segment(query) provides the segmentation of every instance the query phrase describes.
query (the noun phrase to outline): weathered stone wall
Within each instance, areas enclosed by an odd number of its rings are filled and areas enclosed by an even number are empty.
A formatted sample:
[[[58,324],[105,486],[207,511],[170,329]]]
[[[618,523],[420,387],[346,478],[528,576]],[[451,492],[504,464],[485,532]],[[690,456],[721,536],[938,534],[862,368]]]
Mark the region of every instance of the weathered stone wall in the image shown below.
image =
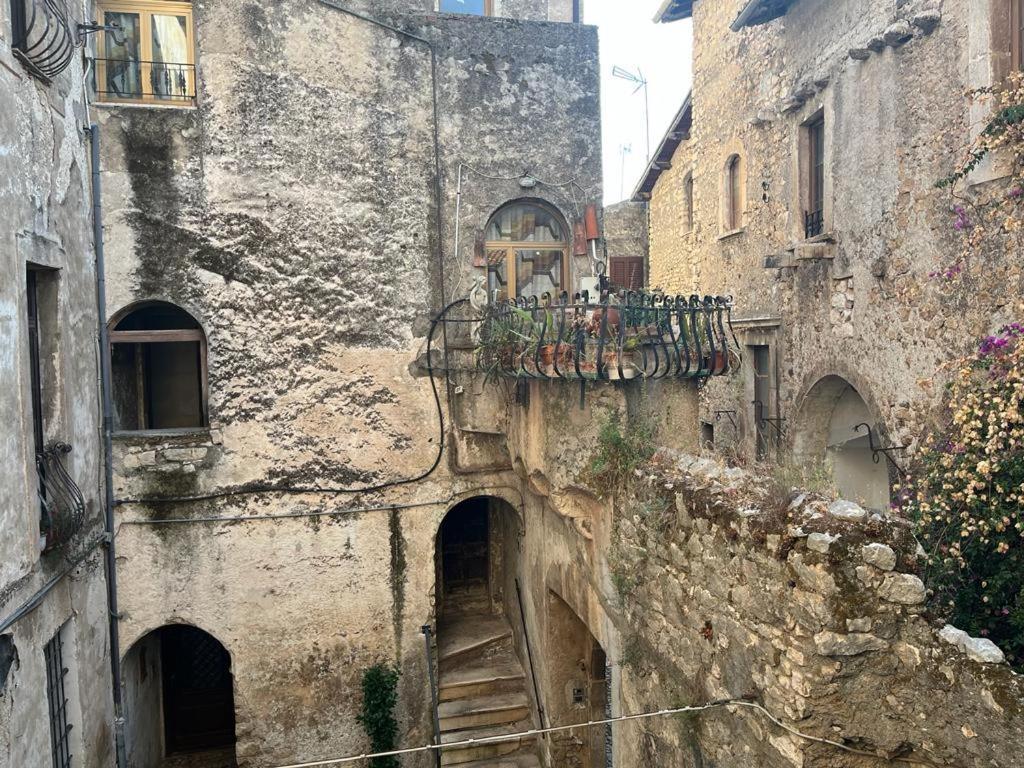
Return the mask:
[[[682,718],[648,720],[624,727],[620,734],[644,765],[872,766],[880,758],[939,766],[1012,766],[1024,740],[1024,679],[994,661],[1002,656],[988,641],[970,639],[949,629],[938,632],[923,609],[926,588],[917,574],[916,543],[906,527],[866,513],[854,504],[804,494],[793,497],[738,470],[692,457],[662,452],[634,485],[632,498],[617,500],[611,559],[623,652],[622,707],[632,712],[735,699],[758,703],[793,730],[849,748],[815,742],[782,730],[758,710],[729,706]]]
[[[612,274],[612,261],[619,258],[642,258],[644,272],[640,277],[645,277],[648,263],[648,212],[646,204],[629,201],[624,201],[604,208],[603,233],[605,249],[605,260],[609,274]]]
[[[780,361],[772,385],[779,399],[766,413],[784,418],[789,440],[805,429],[803,399],[820,378],[834,373],[853,385],[868,404],[883,439],[914,445],[921,433],[916,426],[936,403],[942,388],[920,389],[918,381],[932,376],[942,361],[967,349],[974,339],[1012,319],[1021,287],[1018,260],[1012,249],[990,255],[952,281],[932,276],[955,263],[960,243],[951,223],[949,194],[933,185],[952,170],[976,120],[963,94],[970,87],[988,84],[1004,57],[991,54],[1001,46],[989,17],[989,3],[945,2],[871,3],[800,0],[778,21],[733,33],[729,28],[743,2],[697,3],[694,12],[694,116],[691,140],[680,146],[670,170],[663,172],[651,200],[652,283],[671,291],[734,294],[737,326],[742,344],[768,344]],[[801,126],[818,111],[824,114],[826,129],[825,235],[818,243],[804,243],[802,180],[808,172],[801,157]],[[702,417],[711,423],[714,410],[736,410],[738,430],[728,424],[715,435],[719,446],[753,455],[755,426],[749,382],[744,389],[715,383],[708,388]],[[724,238],[721,223],[725,162],[732,153],[740,154],[744,180],[743,231]],[[680,222],[682,174],[693,166],[696,227],[684,235]],[[979,181],[999,175],[990,167]]]
[[[421,626],[433,619],[435,533],[447,510],[466,497],[492,494],[519,505],[518,485],[500,439],[501,408],[490,409],[479,429],[470,405],[480,385],[469,378],[450,415],[443,379],[436,381],[449,432],[440,466],[420,482],[359,493],[348,491],[428,474],[439,451],[438,410],[428,378],[412,362],[423,355],[432,318],[442,304],[465,296],[483,270],[472,266],[477,238],[494,209],[521,196],[543,198],[572,222],[601,195],[596,31],[578,25],[433,14],[430,7],[351,5],[432,41],[436,52],[441,231],[435,209],[434,103],[430,51],[425,45],[311,0],[286,4],[224,0],[195,7],[200,96],[195,110],[98,106],[105,143],[103,164],[111,314],[137,301],[156,299],[177,303],[201,322],[209,349],[209,428],[168,434],[125,433],[115,436],[117,483],[124,651],[162,625],[188,622],[214,635],[231,653],[240,766],[261,766],[361,752],[367,745],[357,718],[361,673],[377,661],[401,667],[399,716],[405,745],[429,742],[430,726]],[[244,493],[196,501],[138,503],[154,497],[189,497],[256,484],[336,488],[338,493]],[[517,183],[524,171],[543,181],[526,194]],[[456,206],[460,168],[463,180],[456,249]],[[442,330],[433,339],[433,363],[439,365]],[[450,327],[455,342],[465,327]]]
[[[68,70],[47,84],[33,77],[13,53],[10,4],[0,4],[0,415],[7,430],[0,444],[0,623],[27,606],[52,579],[58,579],[32,610],[0,632],[0,765],[33,768],[52,764],[44,645],[64,627],[71,748],[83,767],[111,765],[113,747],[109,664],[107,660],[107,614],[102,551],[96,544],[103,525],[97,375],[97,321],[94,258],[91,230],[87,120],[81,92],[82,66],[77,56]],[[26,275],[28,264],[45,269],[41,315],[44,441],[59,440],[73,445],[65,465],[86,498],[85,528],[62,550],[41,554],[39,501],[32,416]],[[61,578],[70,561],[89,555],[70,574]]]

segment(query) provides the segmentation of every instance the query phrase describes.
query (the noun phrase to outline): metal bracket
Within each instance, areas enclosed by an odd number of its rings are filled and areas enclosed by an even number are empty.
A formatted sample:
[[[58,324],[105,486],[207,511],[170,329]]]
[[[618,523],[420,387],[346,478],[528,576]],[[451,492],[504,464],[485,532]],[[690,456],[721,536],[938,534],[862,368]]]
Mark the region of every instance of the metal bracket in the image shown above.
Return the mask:
[[[756,399],[752,401],[755,408],[755,418],[758,425],[762,426],[768,425],[772,426],[780,439],[783,435],[782,424],[786,419],[782,417],[770,417],[764,415],[764,405],[762,401]]]
[[[875,464],[880,463],[880,455],[884,455],[887,460],[902,475],[906,474],[893,457],[892,452],[906,450],[909,446],[905,445],[893,446],[880,446],[875,444],[875,433],[871,426],[867,423],[860,423],[853,427],[855,432],[859,432],[862,428],[866,430],[869,441],[869,448],[872,453],[872,459]]]
[[[83,46],[86,36],[102,32],[110,32],[114,38],[114,42],[121,45],[125,40],[121,26],[117,23],[107,24],[99,24],[95,22],[89,23],[79,23],[76,25],[77,41],[78,46]]]
[[[738,430],[738,425],[736,420],[737,412],[736,410],[717,410],[712,413],[714,413],[715,421],[718,423],[723,415],[727,416],[734,429]]]

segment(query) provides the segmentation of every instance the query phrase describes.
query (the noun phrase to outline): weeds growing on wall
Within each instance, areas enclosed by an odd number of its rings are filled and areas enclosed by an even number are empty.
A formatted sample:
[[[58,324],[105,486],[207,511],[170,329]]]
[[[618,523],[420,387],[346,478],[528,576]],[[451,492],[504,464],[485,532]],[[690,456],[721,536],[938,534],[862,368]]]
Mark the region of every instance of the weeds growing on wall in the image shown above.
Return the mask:
[[[927,555],[928,582],[934,591],[934,605],[951,623],[975,636],[987,637],[1001,647],[1012,665],[1024,667],[1024,325],[1015,323],[984,339],[974,353],[953,363],[948,391],[946,422],[927,439],[911,483],[899,490],[898,503],[917,522],[918,534]]]
[[[397,686],[400,673],[397,669],[383,664],[377,664],[364,671],[362,681],[363,703],[358,719],[370,739],[372,752],[387,752],[397,748],[398,725],[394,712],[397,701]],[[400,762],[396,756],[373,758],[370,764],[373,768],[399,768]]]
[[[636,470],[652,458],[656,450],[654,429],[647,420],[637,417],[623,424],[621,415],[616,411],[611,413],[599,432],[596,448],[589,465],[584,473],[584,479],[590,486],[603,493],[609,493],[622,489],[634,475]]]

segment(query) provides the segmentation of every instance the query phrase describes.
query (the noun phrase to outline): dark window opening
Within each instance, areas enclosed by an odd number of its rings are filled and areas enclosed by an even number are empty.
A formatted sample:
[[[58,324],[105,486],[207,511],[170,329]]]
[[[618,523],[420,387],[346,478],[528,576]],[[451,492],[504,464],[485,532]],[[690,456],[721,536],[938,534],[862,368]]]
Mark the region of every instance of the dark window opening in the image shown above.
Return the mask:
[[[169,754],[229,747],[235,745],[235,719],[230,654],[215,638],[195,627],[182,625],[165,627],[160,630],[166,748]]]
[[[442,578],[445,597],[486,597],[488,588],[489,568],[489,503],[486,497],[467,501],[455,507],[445,518],[441,526],[439,544],[442,555]]]
[[[701,447],[709,449],[714,449],[714,424],[707,422],[701,422]]]
[[[72,764],[69,735],[73,726],[68,722],[68,703],[66,687],[66,681],[69,671],[65,663],[65,652],[62,627],[44,647],[47,681],[47,692],[52,761],[53,768],[70,768]]]
[[[1011,42],[1011,66],[1013,70],[1024,70],[1024,0],[1011,0],[1010,7],[1011,22],[1010,26]]]
[[[726,167],[726,194],[725,227],[726,231],[732,231],[740,229],[742,225],[742,209],[743,201],[742,196],[740,159],[738,155],[732,155],[729,160]]]
[[[824,226],[825,154],[824,150],[825,130],[824,116],[819,116],[806,126],[807,138],[807,209],[805,213],[805,237],[809,238],[822,234]]]
[[[693,196],[694,188],[693,173],[686,175],[684,182],[684,201],[685,207],[684,232],[691,232],[694,227],[694,201]]]
[[[12,47],[18,49],[23,48],[26,42],[27,27],[26,0],[10,0],[12,37]]]
[[[764,345],[750,347],[753,361],[756,443],[756,457],[759,462],[768,458],[769,452],[769,436],[768,431],[772,427],[764,420],[771,415],[768,409],[771,395],[770,360],[770,348]]]
[[[198,323],[184,311],[170,304],[152,304],[133,311],[116,322],[110,333],[110,347],[113,395],[115,410],[115,429],[119,431],[195,428],[206,427],[206,346],[205,337]]]
[[[57,383],[58,378],[56,365],[58,326],[58,271],[29,265],[26,274],[27,334],[28,338],[31,426],[40,504],[41,533],[46,534],[50,527],[48,508],[46,445],[58,398]]]
[[[11,634],[0,635],[0,695],[5,689],[10,671],[18,661],[18,653]]]

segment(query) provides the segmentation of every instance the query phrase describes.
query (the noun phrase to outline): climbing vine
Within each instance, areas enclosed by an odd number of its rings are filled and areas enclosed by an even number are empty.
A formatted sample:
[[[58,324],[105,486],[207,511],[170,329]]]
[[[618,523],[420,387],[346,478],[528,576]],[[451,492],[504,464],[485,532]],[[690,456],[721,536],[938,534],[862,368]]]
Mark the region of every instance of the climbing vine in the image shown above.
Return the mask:
[[[937,187],[949,189],[952,199],[950,207],[951,225],[960,240],[960,249],[955,261],[931,273],[930,277],[943,282],[955,281],[969,275],[976,261],[1010,247],[1019,247],[1024,226],[1024,72],[1015,72],[996,85],[972,91],[968,94],[971,101],[991,108],[991,117],[967,148],[965,153],[951,174],[937,182]],[[961,187],[985,160],[1008,163],[1009,180],[997,189],[973,190],[968,194]]]
[[[363,703],[358,719],[369,737],[373,752],[385,752],[395,750],[397,745],[398,725],[394,712],[397,701],[397,686],[400,673],[397,669],[383,664],[377,664],[364,671],[362,681]],[[371,762],[372,768],[399,768],[400,762],[396,756],[374,758]]]
[[[948,403],[944,422],[926,439],[913,480],[899,491],[899,504],[914,519],[927,557],[928,581],[933,588],[934,606],[956,626],[975,636],[988,637],[1002,648],[1011,664],[1024,665],[1024,325],[1015,322],[983,340],[973,354],[950,363],[950,381],[947,387]]]

